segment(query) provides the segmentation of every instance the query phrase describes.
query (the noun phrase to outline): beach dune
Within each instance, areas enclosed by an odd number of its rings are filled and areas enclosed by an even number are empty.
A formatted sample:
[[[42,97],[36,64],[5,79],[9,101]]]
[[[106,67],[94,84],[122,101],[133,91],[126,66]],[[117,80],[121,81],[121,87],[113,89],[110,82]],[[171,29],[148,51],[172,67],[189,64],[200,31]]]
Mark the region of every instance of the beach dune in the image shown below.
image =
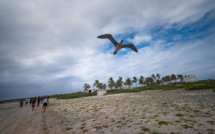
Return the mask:
[[[92,134],[96,133],[119,134],[138,134],[142,133],[146,134],[157,133],[182,133],[186,134],[193,133],[215,133],[215,93],[209,89],[207,90],[196,90],[192,91],[180,90],[165,91],[159,90],[145,91],[137,93],[127,93],[103,96],[96,97],[98,96],[64,100],[50,99],[50,103],[45,113],[42,112],[42,104],[40,107],[36,107],[34,111],[32,111],[30,106],[22,107],[20,109],[18,102],[7,103],[0,105],[0,130],[1,134],[26,134],[30,133],[39,134],[68,134],[75,133],[79,134],[83,133]]]

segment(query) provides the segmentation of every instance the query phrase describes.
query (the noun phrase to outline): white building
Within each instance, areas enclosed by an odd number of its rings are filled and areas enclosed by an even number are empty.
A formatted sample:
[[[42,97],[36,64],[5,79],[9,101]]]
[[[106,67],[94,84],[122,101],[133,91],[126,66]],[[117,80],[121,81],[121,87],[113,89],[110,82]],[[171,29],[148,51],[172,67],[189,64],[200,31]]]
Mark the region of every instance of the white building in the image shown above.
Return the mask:
[[[187,75],[189,76],[186,75],[184,76],[183,77],[183,81],[186,82],[193,82],[197,81],[197,79],[195,75]]]
[[[105,90],[100,90],[98,91],[97,92],[97,96],[102,96],[106,93],[108,92]]]
[[[128,86],[123,87],[123,89],[132,89],[132,85]]]
[[[96,91],[96,89],[87,89],[86,93],[87,91],[87,93],[91,93]]]

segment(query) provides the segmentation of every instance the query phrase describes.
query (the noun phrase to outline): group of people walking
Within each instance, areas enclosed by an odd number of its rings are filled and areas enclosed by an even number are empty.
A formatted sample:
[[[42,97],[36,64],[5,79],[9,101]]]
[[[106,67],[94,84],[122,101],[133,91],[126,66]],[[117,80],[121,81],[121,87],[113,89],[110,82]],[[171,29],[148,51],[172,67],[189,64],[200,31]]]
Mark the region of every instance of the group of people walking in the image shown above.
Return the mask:
[[[27,98],[24,100],[25,104],[25,106],[31,105],[32,107],[32,111],[33,111],[37,103],[37,107],[39,107],[40,103],[44,105],[43,106],[42,109],[43,107],[43,112],[45,112],[47,105],[48,107],[49,102],[49,98],[46,96],[42,97],[38,96],[40,97],[35,98],[37,97],[32,98],[28,99],[30,98]],[[23,105],[23,100],[20,100],[20,107],[24,106]]]

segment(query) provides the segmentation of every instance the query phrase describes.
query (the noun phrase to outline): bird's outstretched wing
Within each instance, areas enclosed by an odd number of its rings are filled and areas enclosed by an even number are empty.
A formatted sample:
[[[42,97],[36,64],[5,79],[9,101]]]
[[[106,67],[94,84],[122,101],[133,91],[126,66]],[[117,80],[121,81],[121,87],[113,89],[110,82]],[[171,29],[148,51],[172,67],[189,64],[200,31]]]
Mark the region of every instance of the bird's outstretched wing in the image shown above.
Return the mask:
[[[111,34],[103,34],[105,35],[101,35],[96,38],[106,39],[107,38],[113,43],[115,47],[117,46],[118,42],[117,43]]]
[[[138,52],[138,51],[134,45],[132,44],[125,44],[127,45],[123,45],[122,48],[127,48],[128,47],[132,49],[133,51]]]

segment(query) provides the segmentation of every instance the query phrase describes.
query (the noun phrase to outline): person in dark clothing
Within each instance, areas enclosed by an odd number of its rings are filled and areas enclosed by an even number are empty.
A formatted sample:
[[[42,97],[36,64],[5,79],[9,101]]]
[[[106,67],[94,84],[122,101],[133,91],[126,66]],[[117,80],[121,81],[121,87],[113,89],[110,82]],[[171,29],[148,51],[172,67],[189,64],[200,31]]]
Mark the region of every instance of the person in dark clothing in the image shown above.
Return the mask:
[[[32,98],[32,112],[34,110],[36,103],[36,98],[35,96],[33,100]]]
[[[28,102],[29,100],[27,96],[25,106],[27,105],[28,107]]]
[[[44,98],[42,96],[41,99],[41,104]]]
[[[23,101],[24,100],[20,99],[20,107],[24,106],[23,105]]]
[[[37,100],[37,106],[38,108],[41,100],[40,95]]]
[[[33,99],[31,97],[30,100],[30,106],[31,104]]]
[[[43,100],[43,112],[47,111],[46,110],[46,108],[49,102],[46,96],[45,96]]]

